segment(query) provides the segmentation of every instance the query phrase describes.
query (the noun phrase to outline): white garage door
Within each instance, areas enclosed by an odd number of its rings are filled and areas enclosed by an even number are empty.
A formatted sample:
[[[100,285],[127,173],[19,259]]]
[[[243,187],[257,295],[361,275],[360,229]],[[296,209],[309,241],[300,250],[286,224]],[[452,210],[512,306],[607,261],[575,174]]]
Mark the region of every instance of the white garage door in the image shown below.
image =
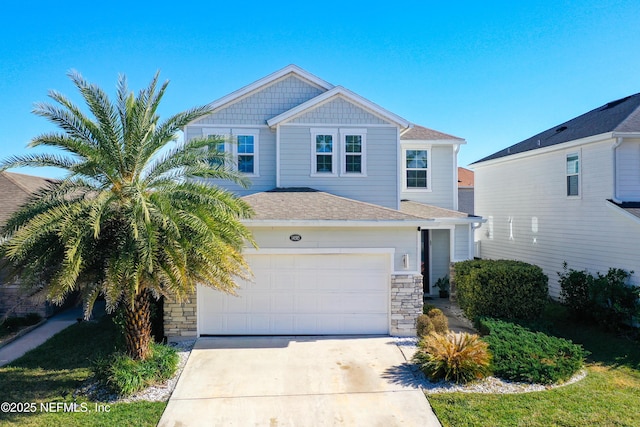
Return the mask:
[[[199,335],[281,335],[304,334],[388,334],[388,328],[390,265],[389,254],[348,254],[266,255],[246,255],[255,277],[254,282],[239,282],[238,296],[233,296],[205,287],[198,287]]]

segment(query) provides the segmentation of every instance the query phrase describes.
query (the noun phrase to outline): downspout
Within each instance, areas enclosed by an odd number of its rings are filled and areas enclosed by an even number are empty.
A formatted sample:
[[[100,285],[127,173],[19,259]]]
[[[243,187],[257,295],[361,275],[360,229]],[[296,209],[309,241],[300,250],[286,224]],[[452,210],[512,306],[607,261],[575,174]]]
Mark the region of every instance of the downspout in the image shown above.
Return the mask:
[[[458,204],[458,177],[457,156],[460,149],[460,144],[455,144],[453,148],[453,172],[454,177],[453,188],[453,210],[457,211],[459,207]]]
[[[276,188],[280,188],[281,175],[280,172],[280,124],[277,124],[276,127]]]
[[[623,141],[623,137],[617,137],[615,142],[612,147],[612,158],[613,178],[612,201],[619,204],[623,202],[617,198],[617,162],[616,151]]]

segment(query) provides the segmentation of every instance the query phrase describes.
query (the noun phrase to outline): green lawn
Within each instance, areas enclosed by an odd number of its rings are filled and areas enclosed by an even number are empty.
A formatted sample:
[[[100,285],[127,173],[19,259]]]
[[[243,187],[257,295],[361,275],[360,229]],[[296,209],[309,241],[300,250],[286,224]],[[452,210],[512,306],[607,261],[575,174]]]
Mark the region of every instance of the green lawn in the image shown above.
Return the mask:
[[[27,404],[31,413],[7,413],[0,410],[0,425],[6,426],[156,426],[166,406],[165,402],[148,402],[108,404],[89,401],[85,398],[77,397],[77,412],[64,412],[64,403],[69,408],[74,401],[73,393],[84,381],[92,375],[90,368],[92,361],[100,355],[105,355],[113,351],[117,337],[115,329],[110,319],[106,316],[97,322],[87,322],[74,325],[58,334],[44,344],[7,366],[0,368],[0,402],[8,402],[16,404],[14,409],[22,409],[17,407],[18,403]]]
[[[565,337],[583,345],[591,354],[587,361],[588,377],[577,383],[547,391],[510,395],[492,395],[455,393],[428,395],[428,399],[443,426],[581,426],[640,426],[640,342],[567,320],[557,315],[552,320],[551,329],[555,335]]]

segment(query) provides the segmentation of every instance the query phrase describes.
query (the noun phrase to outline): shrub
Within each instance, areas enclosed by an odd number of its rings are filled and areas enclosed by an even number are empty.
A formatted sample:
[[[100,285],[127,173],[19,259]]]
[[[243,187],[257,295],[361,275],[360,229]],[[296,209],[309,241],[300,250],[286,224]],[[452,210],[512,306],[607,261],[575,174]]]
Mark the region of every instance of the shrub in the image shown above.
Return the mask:
[[[28,326],[34,325],[40,322],[42,318],[39,314],[35,313],[30,313],[23,317],[9,317],[4,320],[5,321],[0,323],[0,334],[5,333],[12,333],[23,327]]]
[[[458,383],[465,383],[476,379],[480,379],[490,374],[491,358],[487,344],[476,335],[450,332],[445,335],[432,333],[424,338],[420,343],[420,348],[414,358],[420,369],[429,379],[434,380],[444,379]]]
[[[519,261],[503,260],[472,260],[455,263],[455,278],[459,305],[470,319],[482,316],[512,319],[528,319],[537,318],[548,298],[548,278],[539,267]]]
[[[122,396],[127,396],[137,392],[151,385],[165,381],[173,376],[177,369],[179,358],[175,349],[164,345],[151,343],[152,354],[147,360],[135,360],[123,353],[115,353],[109,357],[96,360],[93,365],[95,377],[110,390]]]
[[[568,340],[547,335],[541,332],[534,332],[522,326],[512,323],[495,319],[482,318],[477,322],[481,333],[486,334],[483,338],[489,345],[489,349],[493,356],[493,370],[495,375],[505,379],[532,383],[549,384],[569,379],[582,368],[586,354],[582,347]]]
[[[425,314],[418,316],[416,324],[416,332],[419,337],[423,337],[428,335],[432,332],[443,334],[448,333],[448,320],[442,311],[436,308],[432,308]]]
[[[432,304],[425,303],[424,305],[423,303],[423,314],[426,314],[431,310],[435,308],[436,308],[436,306]]]
[[[605,276],[598,272],[595,277],[590,272],[567,269],[567,263],[563,264],[563,273],[558,273],[561,290],[561,300],[567,307],[573,317],[583,320],[592,320],[610,329],[616,329],[625,324],[632,324],[634,317],[640,315],[640,288],[627,283],[631,273],[621,269],[610,268]]]

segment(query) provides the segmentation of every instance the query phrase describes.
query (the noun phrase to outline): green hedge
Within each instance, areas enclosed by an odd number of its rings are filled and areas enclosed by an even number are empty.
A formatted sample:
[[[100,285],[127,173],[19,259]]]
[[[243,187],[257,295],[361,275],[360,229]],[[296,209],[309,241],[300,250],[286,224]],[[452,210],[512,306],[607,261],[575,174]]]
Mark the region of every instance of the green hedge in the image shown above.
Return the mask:
[[[478,325],[481,333],[488,334],[482,339],[489,344],[489,349],[493,357],[493,371],[495,375],[503,379],[543,384],[550,384],[568,380],[582,368],[586,354],[582,347],[568,340],[547,335],[541,332],[534,332],[522,326],[512,323],[495,319],[479,318]]]
[[[482,316],[511,319],[533,319],[539,315],[548,298],[548,278],[539,267],[519,261],[505,260],[472,260],[455,263],[455,282],[458,301],[467,316],[472,319]]]

